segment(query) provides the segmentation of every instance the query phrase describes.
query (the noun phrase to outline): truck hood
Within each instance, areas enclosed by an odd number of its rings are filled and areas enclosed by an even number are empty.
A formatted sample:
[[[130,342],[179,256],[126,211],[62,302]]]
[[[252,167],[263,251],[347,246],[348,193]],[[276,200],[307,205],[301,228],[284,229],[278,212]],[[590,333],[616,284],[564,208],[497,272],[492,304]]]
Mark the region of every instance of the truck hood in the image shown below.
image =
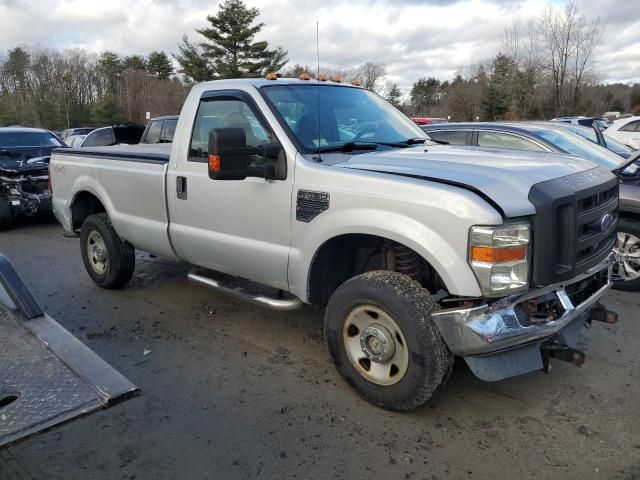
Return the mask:
[[[423,179],[455,185],[474,191],[501,210],[506,217],[515,217],[535,214],[535,208],[528,198],[531,187],[538,183],[600,167],[591,162],[575,156],[563,154],[530,152],[487,148],[422,145],[415,147],[367,153],[352,156],[348,161],[336,165],[337,167],[385,173]]]

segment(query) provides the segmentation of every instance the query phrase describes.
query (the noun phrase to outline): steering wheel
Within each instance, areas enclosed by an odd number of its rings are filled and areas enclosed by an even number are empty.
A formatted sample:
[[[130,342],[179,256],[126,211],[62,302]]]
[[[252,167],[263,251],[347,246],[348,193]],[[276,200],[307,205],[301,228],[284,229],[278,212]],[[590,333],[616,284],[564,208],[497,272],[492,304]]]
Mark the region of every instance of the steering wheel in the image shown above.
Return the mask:
[[[365,125],[362,129],[351,141],[356,141],[361,139],[367,134],[371,134],[369,133],[375,134],[378,132],[378,128],[376,126],[372,125]]]

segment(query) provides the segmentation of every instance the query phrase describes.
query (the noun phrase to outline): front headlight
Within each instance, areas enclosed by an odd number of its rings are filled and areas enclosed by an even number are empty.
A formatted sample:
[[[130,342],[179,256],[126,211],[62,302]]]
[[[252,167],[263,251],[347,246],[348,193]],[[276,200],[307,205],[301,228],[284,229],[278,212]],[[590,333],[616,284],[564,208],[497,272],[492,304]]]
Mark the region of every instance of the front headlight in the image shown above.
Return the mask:
[[[470,229],[469,246],[469,262],[478,280],[484,295],[489,296],[501,296],[510,294],[527,288],[529,275],[529,258],[530,224],[523,222],[493,226],[475,226]]]

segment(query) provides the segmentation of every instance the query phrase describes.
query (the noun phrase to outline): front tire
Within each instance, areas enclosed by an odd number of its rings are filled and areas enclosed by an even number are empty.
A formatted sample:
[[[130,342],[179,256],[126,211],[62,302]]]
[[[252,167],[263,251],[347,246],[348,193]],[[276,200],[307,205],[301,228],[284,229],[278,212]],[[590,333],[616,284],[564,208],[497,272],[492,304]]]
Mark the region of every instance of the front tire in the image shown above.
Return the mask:
[[[614,283],[613,288],[617,290],[626,291],[636,291],[640,289],[640,221],[624,217],[619,220],[617,238],[616,244],[614,250],[616,254],[616,263],[613,269],[613,273],[623,277],[624,281]]]
[[[97,285],[106,289],[113,289],[120,288],[131,279],[135,268],[135,248],[128,242],[120,238],[114,229],[107,214],[102,213],[88,216],[83,223],[80,237],[81,253],[84,264],[88,274]]]
[[[354,277],[343,284],[331,295],[325,316],[325,336],[328,348],[338,371],[357,392],[373,404],[391,410],[411,410],[425,403],[448,377],[453,363],[453,357],[431,319],[431,313],[439,308],[427,290],[407,276],[392,271],[373,271]]]
[[[6,230],[10,228],[12,224],[13,216],[11,206],[8,199],[4,196],[0,196],[0,231]]]

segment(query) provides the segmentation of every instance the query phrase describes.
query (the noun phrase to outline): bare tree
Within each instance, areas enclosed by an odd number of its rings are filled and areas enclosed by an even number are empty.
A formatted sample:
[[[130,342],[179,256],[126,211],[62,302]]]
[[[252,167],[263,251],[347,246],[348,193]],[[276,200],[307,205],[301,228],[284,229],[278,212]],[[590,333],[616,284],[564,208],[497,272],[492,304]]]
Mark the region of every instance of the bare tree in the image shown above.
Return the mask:
[[[543,39],[547,66],[553,81],[555,112],[558,116],[568,112],[569,102],[575,107],[579,99],[579,93],[585,73],[591,65],[595,48],[600,42],[602,38],[602,28],[599,18],[589,22],[572,1],[565,6],[564,10],[559,10],[551,6],[546,9],[542,17],[540,32]]]
[[[523,119],[530,118],[534,112],[534,106],[539,100],[540,95],[537,88],[543,81],[542,63],[540,55],[540,38],[537,27],[533,21],[524,24],[518,19],[503,31],[502,50],[506,56],[512,59],[512,66],[510,88],[513,101],[512,110],[512,116],[517,119]]]
[[[382,81],[383,77],[386,76],[386,67],[384,63],[367,62],[356,67],[353,76],[360,80],[363,87],[375,92],[380,93],[384,88]]]

